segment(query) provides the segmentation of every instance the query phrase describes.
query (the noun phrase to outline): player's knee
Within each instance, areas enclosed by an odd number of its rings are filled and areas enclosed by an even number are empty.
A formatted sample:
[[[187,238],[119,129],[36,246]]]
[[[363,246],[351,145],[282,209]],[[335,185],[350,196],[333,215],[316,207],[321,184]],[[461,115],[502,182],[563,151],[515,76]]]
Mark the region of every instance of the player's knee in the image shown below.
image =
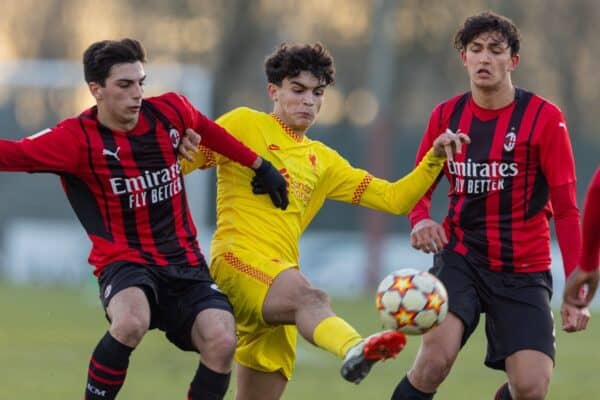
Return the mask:
[[[232,360],[236,345],[236,336],[233,322],[231,325],[227,324],[213,324],[203,327],[197,323],[194,327],[197,331],[192,333],[192,339],[197,348],[204,358],[215,360],[219,360],[226,363]]]
[[[235,351],[236,345],[236,337],[235,332],[223,330],[217,337],[214,337],[207,341],[208,347],[210,351],[216,354],[221,356],[221,358],[231,360]]]
[[[437,388],[445,379],[448,375],[453,365],[453,358],[446,356],[443,352],[429,351],[431,352],[421,351],[418,357],[419,357],[415,366],[411,372],[411,376],[420,387],[433,387]]]
[[[140,316],[132,314],[130,315],[126,315],[112,321],[110,330],[112,335],[121,342],[130,345],[138,345],[149,328],[149,319]]]
[[[531,374],[531,375],[519,377],[510,382],[510,387],[513,398],[521,400],[543,400],[546,396],[550,380],[550,377],[535,375],[537,374]]]

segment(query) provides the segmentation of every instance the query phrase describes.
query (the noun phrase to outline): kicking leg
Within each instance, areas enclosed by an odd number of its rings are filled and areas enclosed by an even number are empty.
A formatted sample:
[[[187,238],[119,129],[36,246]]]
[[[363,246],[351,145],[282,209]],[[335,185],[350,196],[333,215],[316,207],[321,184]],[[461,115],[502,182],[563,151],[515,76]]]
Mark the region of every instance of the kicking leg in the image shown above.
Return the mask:
[[[273,324],[286,324],[295,323],[300,333],[307,341],[344,359],[342,370],[342,376],[351,382],[358,383],[367,375],[371,367],[376,361],[395,356],[404,347],[405,339],[403,334],[393,331],[389,331],[373,335],[364,340],[356,330],[344,320],[334,314],[328,297],[326,293],[311,286],[308,280],[299,270],[293,268],[281,272],[274,280],[268,292],[263,305],[263,316],[266,322]]]

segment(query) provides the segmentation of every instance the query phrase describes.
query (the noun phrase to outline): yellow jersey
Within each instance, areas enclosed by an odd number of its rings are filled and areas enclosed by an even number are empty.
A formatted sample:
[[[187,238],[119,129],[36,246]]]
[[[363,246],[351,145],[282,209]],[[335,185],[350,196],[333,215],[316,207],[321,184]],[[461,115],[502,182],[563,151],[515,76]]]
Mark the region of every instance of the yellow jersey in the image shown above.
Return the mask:
[[[243,107],[232,110],[215,121],[262,157],[269,160],[288,181],[289,207],[284,211],[274,207],[268,195],[256,195],[252,193],[251,183],[253,171],[201,146],[201,151],[195,154],[194,162],[180,159],[183,172],[187,174],[198,168],[202,169],[217,166],[217,225],[211,246],[211,257],[237,249],[256,252],[270,258],[299,264],[299,238],[328,198],[396,214],[407,214],[428,189],[441,172],[446,157],[436,157],[431,149],[420,163],[412,172],[396,182],[390,182],[373,176],[363,169],[355,168],[334,150],[319,141],[297,135],[274,115]]]

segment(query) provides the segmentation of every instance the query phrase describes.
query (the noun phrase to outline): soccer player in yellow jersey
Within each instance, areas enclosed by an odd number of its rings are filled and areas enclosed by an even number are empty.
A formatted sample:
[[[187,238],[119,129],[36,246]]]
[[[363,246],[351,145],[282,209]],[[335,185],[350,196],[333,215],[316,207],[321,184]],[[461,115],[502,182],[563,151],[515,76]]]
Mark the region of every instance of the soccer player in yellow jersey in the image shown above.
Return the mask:
[[[280,398],[292,373],[294,364],[297,331],[309,342],[343,358],[342,377],[357,384],[366,376],[374,362],[396,355],[404,346],[406,338],[398,331],[384,331],[363,339],[355,329],[333,312],[327,294],[312,286],[300,270],[298,244],[302,233],[328,198],[397,214],[407,214],[439,175],[447,154],[450,158],[453,152],[460,152],[461,144],[470,140],[462,134],[448,133],[440,136],[422,162],[408,175],[393,183],[374,177],[364,170],[353,167],[333,149],[306,136],[321,107],[326,87],[335,81],[333,59],[322,45],[282,45],[266,60],[267,90],[274,106],[272,114],[268,114],[248,108],[238,108],[220,117],[217,122],[249,147],[272,162],[288,180],[289,204],[286,210],[274,210],[268,197],[252,195],[245,184],[250,178],[249,171],[200,145],[200,151],[188,155],[193,161],[182,160],[183,171],[188,173],[198,168],[217,166],[217,228],[211,245],[211,272],[220,289],[228,296],[234,308],[239,338],[235,357],[237,364],[237,400],[268,400]],[[258,182],[253,182],[253,192],[260,195],[264,190]],[[194,144],[199,137],[187,137]]]

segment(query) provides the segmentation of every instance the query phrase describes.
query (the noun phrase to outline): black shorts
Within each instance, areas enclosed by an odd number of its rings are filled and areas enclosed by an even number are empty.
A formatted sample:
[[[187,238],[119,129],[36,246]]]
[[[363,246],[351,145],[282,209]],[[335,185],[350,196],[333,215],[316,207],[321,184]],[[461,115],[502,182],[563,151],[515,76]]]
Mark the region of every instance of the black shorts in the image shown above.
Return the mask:
[[[486,335],[488,343],[485,365],[494,369],[505,370],[505,359],[515,352],[526,349],[539,351],[547,355],[554,361],[555,353],[554,322],[550,303],[552,295],[552,277],[550,271],[531,273],[512,273],[491,271],[471,264],[459,254],[446,250],[434,257],[434,267],[429,270],[444,283],[448,292],[449,304],[449,311],[462,320],[465,330],[461,345],[464,345],[479,323],[480,313],[486,313]]]
[[[158,267],[133,263],[116,263],[106,267],[99,276],[100,296],[105,311],[113,296],[121,290],[131,287],[139,287],[144,291],[149,302],[151,311],[150,329],[157,328],[165,333],[168,340],[181,349],[187,351],[197,351],[191,342],[191,330],[196,317],[200,312],[206,309],[220,309],[232,313],[233,309],[226,296],[219,290],[210,276],[208,269],[205,264],[199,267],[177,266]]]

